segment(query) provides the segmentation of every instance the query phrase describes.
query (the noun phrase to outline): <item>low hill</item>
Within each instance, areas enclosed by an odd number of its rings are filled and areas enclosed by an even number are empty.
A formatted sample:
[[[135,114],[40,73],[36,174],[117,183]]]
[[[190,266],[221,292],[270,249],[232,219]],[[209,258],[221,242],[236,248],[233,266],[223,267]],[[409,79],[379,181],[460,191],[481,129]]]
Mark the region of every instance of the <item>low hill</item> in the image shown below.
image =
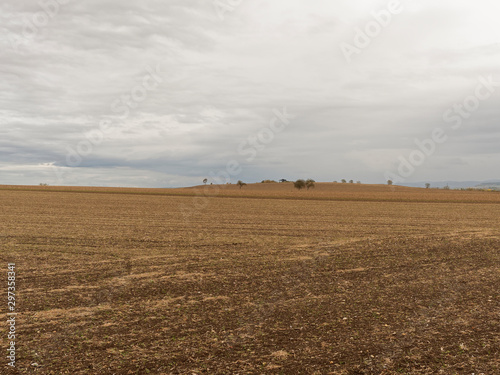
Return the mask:
[[[449,180],[445,181],[429,181],[413,182],[401,183],[401,185],[411,187],[425,187],[426,183],[429,183],[432,188],[442,188],[447,186],[452,189],[471,188],[477,187],[482,185],[486,185],[495,184],[500,185],[500,180],[475,181],[452,181]]]
[[[481,183],[476,186],[476,188],[481,189],[487,189],[500,190],[500,183]]]
[[[310,189],[296,190],[291,182],[284,183],[260,183],[248,184],[240,189],[237,184],[215,185],[205,185],[182,188],[131,188],[109,187],[69,187],[47,186],[14,186],[0,185],[0,195],[2,190],[17,190],[30,191],[86,193],[117,194],[162,195],[169,196],[187,196],[231,198],[289,199],[310,200],[363,201],[425,202],[490,203],[500,203],[500,193],[496,191],[467,191],[415,188],[400,186],[360,184],[326,183],[316,183],[315,187]]]

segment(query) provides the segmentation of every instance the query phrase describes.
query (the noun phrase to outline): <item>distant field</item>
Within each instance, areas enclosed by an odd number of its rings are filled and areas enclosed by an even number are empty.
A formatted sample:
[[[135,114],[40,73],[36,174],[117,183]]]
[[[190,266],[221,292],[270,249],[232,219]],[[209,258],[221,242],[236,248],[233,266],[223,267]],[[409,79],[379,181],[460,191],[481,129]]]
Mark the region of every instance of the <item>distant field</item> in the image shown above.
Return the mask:
[[[500,191],[483,191],[479,190],[471,191],[417,188],[398,186],[339,183],[316,183],[315,188],[298,190],[293,187],[293,183],[261,183],[249,184],[241,188],[234,184],[228,185],[205,185],[186,188],[161,189],[121,188],[94,187],[12,186],[0,185],[0,190],[37,191],[56,192],[77,192],[150,195],[220,197],[295,199],[330,200],[375,201],[426,202],[471,202],[500,203]]]
[[[240,189],[235,185],[173,189],[149,189],[0,186],[0,260],[6,273],[8,262],[15,261],[18,279],[18,373],[35,374],[396,374],[500,374],[500,299],[500,192],[457,191],[349,184],[318,183],[315,189],[296,191],[291,184],[252,184]],[[1,349],[6,352],[7,325],[0,325]],[[10,373],[4,358],[0,373]],[[0,320],[6,321],[6,308],[1,309]]]

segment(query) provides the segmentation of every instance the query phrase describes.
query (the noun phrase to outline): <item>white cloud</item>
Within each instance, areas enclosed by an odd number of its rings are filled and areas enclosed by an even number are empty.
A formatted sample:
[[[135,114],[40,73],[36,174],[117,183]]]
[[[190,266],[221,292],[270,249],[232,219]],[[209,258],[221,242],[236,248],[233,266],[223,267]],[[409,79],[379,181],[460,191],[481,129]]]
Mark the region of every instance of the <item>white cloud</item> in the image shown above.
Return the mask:
[[[500,8],[493,0],[476,3],[465,1],[402,1],[404,9],[349,65],[340,50],[340,42],[352,42],[357,27],[362,28],[372,17],[371,13],[386,8],[388,1],[354,1],[244,0],[220,21],[210,0],[147,0],[142,2],[105,0],[73,1],[61,6],[36,33],[22,35],[27,23],[43,10],[34,2],[7,0],[0,5],[2,23],[0,69],[0,156],[4,172],[9,171],[8,183],[40,183],[44,163],[54,163],[68,171],[61,183],[90,185],[100,183],[134,186],[157,186],[190,184],[209,173],[223,168],[231,158],[241,162],[244,172],[236,179],[260,180],[274,173],[276,178],[310,177],[329,181],[347,176],[368,182],[382,182],[385,169],[404,150],[412,150],[414,137],[426,137],[436,126],[443,126],[443,111],[472,93],[479,75],[493,75],[500,81],[500,27],[495,18]],[[495,178],[482,155],[488,149],[488,161],[500,158],[490,139],[496,135],[499,92],[494,94],[414,177],[433,179],[450,165],[448,179],[480,179]],[[249,165],[237,151],[238,144],[270,123],[273,109],[285,107],[296,116],[292,124],[274,138]],[[113,129],[76,168],[66,168],[67,147],[75,148],[104,120],[111,120]],[[125,97],[138,93],[149,68],[158,66],[161,83],[138,103]],[[452,168],[452,160],[462,160],[461,168]],[[129,99],[130,106],[126,117],[122,108]],[[21,42],[15,50],[12,41]]]

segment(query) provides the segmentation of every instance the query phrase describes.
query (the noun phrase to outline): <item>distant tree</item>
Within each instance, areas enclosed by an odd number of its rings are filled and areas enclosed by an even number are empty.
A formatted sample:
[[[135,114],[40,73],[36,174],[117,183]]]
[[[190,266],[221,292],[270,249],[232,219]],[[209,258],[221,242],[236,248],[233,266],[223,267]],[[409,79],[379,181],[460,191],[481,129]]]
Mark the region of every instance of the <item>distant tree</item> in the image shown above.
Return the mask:
[[[429,184],[431,183],[426,183],[425,186],[425,188],[429,189],[431,185]]]
[[[342,183],[346,183],[348,182],[344,179],[342,179],[341,181]]]
[[[48,184],[46,183],[40,183],[39,186],[48,186]]]
[[[333,181],[333,183],[339,183],[337,181]]]
[[[447,185],[442,188],[445,190],[450,190],[450,189],[449,185]]]
[[[280,179],[279,182],[281,183],[288,182],[286,179]]]
[[[208,180],[206,177],[203,181],[204,184],[206,185],[208,181]]]
[[[351,184],[355,182],[351,179],[350,181],[349,179],[349,183],[351,183]]]
[[[392,185],[393,183],[393,181],[392,180],[388,180],[387,183],[388,185]]]
[[[309,190],[309,188],[314,188],[315,186],[315,181],[313,179],[309,179],[305,182],[307,190]]]
[[[237,185],[238,185],[240,189],[244,186],[248,185],[240,180],[238,180]]]
[[[360,184],[361,184],[361,181],[358,181],[355,183]]]
[[[294,182],[294,187],[299,190],[304,189],[302,188],[306,187],[306,181],[305,181],[302,179],[298,179],[298,180]]]

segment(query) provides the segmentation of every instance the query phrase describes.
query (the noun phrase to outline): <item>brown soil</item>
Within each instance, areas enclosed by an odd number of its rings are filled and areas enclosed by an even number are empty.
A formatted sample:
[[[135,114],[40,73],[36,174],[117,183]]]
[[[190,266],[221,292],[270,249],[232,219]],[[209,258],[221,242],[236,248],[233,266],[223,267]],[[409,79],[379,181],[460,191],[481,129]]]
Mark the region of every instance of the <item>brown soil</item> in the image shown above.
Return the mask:
[[[499,298],[500,272],[500,193],[491,192],[468,192],[361,185],[318,184],[314,190],[295,192],[289,184],[250,184],[241,189],[231,184],[210,192],[204,187],[185,189],[135,189],[23,187],[0,187],[0,260],[6,274],[8,262],[15,262],[17,271],[18,341],[17,373],[9,370],[4,357],[0,373],[47,374],[406,374],[500,374]],[[1,349],[6,352],[7,325],[0,325]],[[6,300],[0,319],[6,321]]]

